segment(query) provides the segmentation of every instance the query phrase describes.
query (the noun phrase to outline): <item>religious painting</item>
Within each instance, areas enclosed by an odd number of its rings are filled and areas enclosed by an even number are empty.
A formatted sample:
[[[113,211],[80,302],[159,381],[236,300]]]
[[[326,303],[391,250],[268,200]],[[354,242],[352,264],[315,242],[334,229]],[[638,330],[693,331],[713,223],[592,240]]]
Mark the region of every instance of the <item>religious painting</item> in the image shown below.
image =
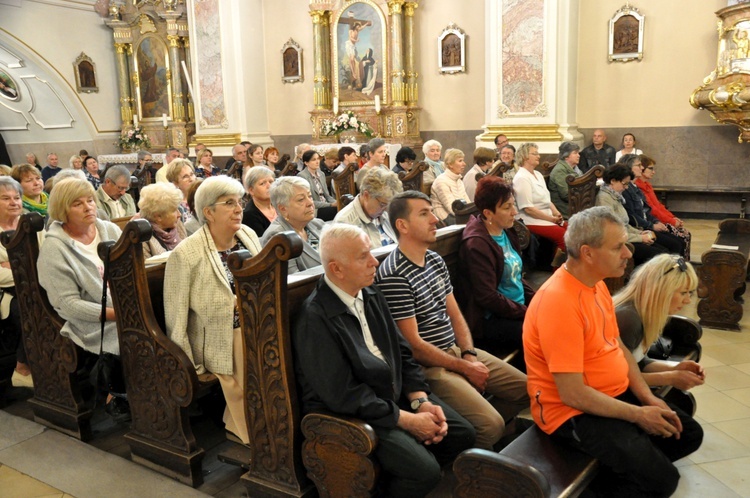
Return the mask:
[[[352,2],[339,13],[339,18],[334,22],[335,27],[333,44],[334,50],[335,80],[336,84],[335,93],[339,100],[341,106],[352,105],[373,104],[376,96],[384,101],[384,76],[387,67],[386,54],[386,26],[382,10],[369,0]]]
[[[283,46],[281,51],[282,55],[282,79],[283,83],[303,82],[302,69],[302,49],[291,37]]]
[[[4,98],[12,101],[16,101],[20,99],[20,94],[17,83],[7,73],[0,69],[0,95]]]
[[[143,119],[156,118],[161,119],[163,114],[170,115],[170,92],[168,76],[169,66],[167,47],[163,41],[155,36],[147,36],[141,40],[136,51],[135,59],[137,78],[136,88],[139,98],[139,113]]]
[[[644,18],[636,8],[626,5],[617,11],[609,23],[609,62],[613,61],[626,62],[636,60],[641,60],[643,57],[643,46]]]
[[[77,91],[80,93],[87,93],[98,92],[98,87],[96,79],[96,72],[93,60],[82,52],[81,53],[74,62],[74,71],[76,82]]]
[[[465,34],[463,30],[451,22],[443,31],[438,38],[438,65],[442,74],[451,74],[465,72],[466,68],[465,59]]]

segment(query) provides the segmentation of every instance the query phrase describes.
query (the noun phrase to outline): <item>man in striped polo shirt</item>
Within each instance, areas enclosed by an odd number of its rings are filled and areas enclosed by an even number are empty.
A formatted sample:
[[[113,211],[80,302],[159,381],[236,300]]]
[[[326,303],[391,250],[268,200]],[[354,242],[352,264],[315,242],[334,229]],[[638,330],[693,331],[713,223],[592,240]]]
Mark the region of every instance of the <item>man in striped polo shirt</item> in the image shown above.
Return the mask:
[[[403,335],[412,347],[415,360],[423,366],[425,375],[432,391],[472,423],[477,431],[476,447],[490,449],[503,436],[507,422],[530,404],[526,389],[526,375],[499,359],[481,350],[474,350],[471,333],[454,297],[447,267],[440,256],[427,248],[436,240],[436,227],[438,220],[433,213],[429,197],[420,192],[408,191],[393,197],[389,207],[389,219],[398,238],[398,248],[391,253],[378,269],[376,283],[385,296],[392,314]],[[490,402],[483,396],[485,392],[494,396]]]

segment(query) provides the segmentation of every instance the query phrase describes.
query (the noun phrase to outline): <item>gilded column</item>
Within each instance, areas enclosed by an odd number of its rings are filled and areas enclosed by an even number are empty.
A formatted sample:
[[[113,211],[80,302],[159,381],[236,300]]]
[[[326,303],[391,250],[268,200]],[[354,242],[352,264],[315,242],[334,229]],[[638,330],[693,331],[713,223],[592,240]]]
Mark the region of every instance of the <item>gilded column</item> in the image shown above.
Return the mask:
[[[391,21],[391,99],[394,106],[403,106],[406,100],[404,80],[405,74],[403,64],[402,7],[404,4],[404,0],[388,0],[389,14]]]
[[[193,72],[191,63],[189,45],[189,37],[182,37],[182,41],[184,49],[184,53],[185,61],[189,76],[190,74],[191,76]],[[194,122],[194,105],[192,100],[192,96],[189,91],[186,96],[187,102],[187,111],[188,115],[187,122]]]
[[[404,5],[404,11],[405,51],[406,98],[407,105],[412,106],[417,105],[418,95],[418,87],[417,80],[418,74],[415,70],[414,29],[414,12],[418,5],[417,2],[413,2],[407,1]]]
[[[185,121],[185,110],[184,96],[182,92],[182,88],[181,67],[179,53],[180,37],[176,35],[168,35],[170,64],[171,80],[171,84],[173,93],[172,98],[172,119],[175,121]]]
[[[121,119],[124,127],[133,124],[133,113],[130,82],[128,67],[127,54],[132,52],[132,45],[124,43],[115,43],[117,66],[118,83],[120,98]]]
[[[320,110],[325,108],[326,96],[325,98],[327,84],[329,80],[326,76],[326,64],[325,60],[326,52],[325,48],[326,44],[324,35],[328,17],[327,11],[320,10],[310,11],[313,24],[314,58],[314,109]]]
[[[323,50],[322,58],[323,58],[324,87],[323,96],[323,106],[328,109],[332,108],[332,69],[331,62],[332,58],[331,39],[331,11],[324,11],[322,22]]]

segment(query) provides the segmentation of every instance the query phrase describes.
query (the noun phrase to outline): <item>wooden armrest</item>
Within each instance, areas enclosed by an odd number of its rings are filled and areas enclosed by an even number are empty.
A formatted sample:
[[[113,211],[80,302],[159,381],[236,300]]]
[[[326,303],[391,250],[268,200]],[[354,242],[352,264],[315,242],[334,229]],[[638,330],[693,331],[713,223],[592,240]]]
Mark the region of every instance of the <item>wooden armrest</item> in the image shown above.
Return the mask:
[[[453,468],[458,481],[453,496],[460,498],[474,498],[478,496],[497,496],[499,490],[507,490],[501,495],[535,498],[545,498],[550,496],[550,485],[547,479],[538,469],[520,462],[511,457],[481,449],[469,449],[460,454],[454,462]]]
[[[372,456],[377,443],[377,437],[372,427],[360,420],[316,413],[306,415],[300,425],[305,438],[302,449],[302,459],[309,476],[314,482],[321,497],[359,496],[369,496],[374,489],[380,469]]]

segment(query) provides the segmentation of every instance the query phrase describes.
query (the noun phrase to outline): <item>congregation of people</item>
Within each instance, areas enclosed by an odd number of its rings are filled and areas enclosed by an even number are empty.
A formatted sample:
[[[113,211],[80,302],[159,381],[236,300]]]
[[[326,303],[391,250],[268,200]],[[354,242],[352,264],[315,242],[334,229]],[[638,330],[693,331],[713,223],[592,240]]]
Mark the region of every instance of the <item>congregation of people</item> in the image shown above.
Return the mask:
[[[164,297],[166,333],[186,353],[199,376],[216,375],[227,403],[223,419],[228,436],[247,445],[242,332],[229,256],[240,250],[255,256],[278,234],[292,232],[302,240],[302,252],[288,263],[289,274],[321,268],[323,276],[294,319],[292,341],[303,413],[322,411],[361,419],[371,425],[379,441],[376,450],[384,496],[426,496],[441,480],[441,469],[470,447],[499,451],[534,424],[557,442],[595,457],[603,468],[589,488],[598,496],[669,496],[676,488],[680,473],[673,463],[698,449],[704,432],[690,414],[654,395],[650,387],[670,385],[684,391],[704,383],[705,371],[692,360],[674,364],[648,358],[648,350],[659,338],[670,316],[691,302],[699,282],[690,262],[690,231],[657,199],[652,184],[657,162],[637,148],[634,134],[626,134],[617,152],[603,130],[596,130],[588,147],[563,141],[556,160],[544,169],[538,143],[510,144],[506,135],[497,135],[494,148],[480,147],[470,154],[429,139],[423,144],[421,161],[411,147],[400,147],[390,168],[386,141],[376,137],[358,151],[348,145],[327,151],[302,143],[290,154],[246,142],[235,145],[226,164],[216,166],[212,150],[198,143],[195,158],[185,158],[177,148],[166,149],[163,164],[154,163],[152,152],[139,151],[135,168],[114,164],[101,171],[97,159],[82,151],[61,168],[57,154],[49,153],[43,168],[32,153],[13,169],[0,165],[0,229],[15,230],[23,213],[39,213],[49,227],[40,233],[39,282],[65,323],[61,333],[88,353],[119,355],[115,310],[104,281],[105,264],[96,250],[100,242],[117,240],[127,219],[147,220],[153,236],[143,244],[144,258],[165,262]],[[21,319],[7,252],[0,246],[0,321],[17,332],[18,344],[13,386],[34,387],[21,339]],[[475,208],[462,231],[455,279],[433,246],[440,228],[457,224],[456,200]],[[569,178],[582,176],[599,164],[604,168],[594,207],[572,214],[569,209]],[[547,245],[552,274],[537,290],[526,278],[531,251]],[[124,383],[115,376],[106,393],[106,412],[120,423],[130,414]],[[353,164],[356,192],[345,206],[332,179]],[[622,277],[630,259],[636,266],[626,286],[612,297],[603,280]],[[423,169],[423,191],[405,189],[401,180],[418,166]],[[532,234],[531,249],[521,248],[519,223]],[[391,250],[380,263],[371,251],[386,247]],[[501,359],[509,352],[517,352],[511,363]],[[533,420],[519,416],[529,408]]]

